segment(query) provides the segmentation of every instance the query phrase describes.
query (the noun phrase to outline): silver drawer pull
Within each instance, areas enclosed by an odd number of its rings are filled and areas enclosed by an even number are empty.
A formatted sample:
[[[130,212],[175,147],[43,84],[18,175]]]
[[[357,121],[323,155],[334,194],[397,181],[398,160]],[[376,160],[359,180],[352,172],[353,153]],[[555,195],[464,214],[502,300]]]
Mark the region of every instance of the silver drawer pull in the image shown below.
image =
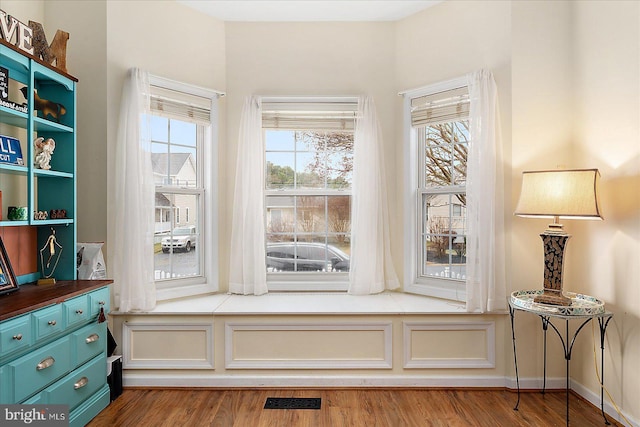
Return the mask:
[[[48,323],[48,325],[53,326],[54,326],[58,323],[57,322],[56,320],[50,320]]]
[[[105,304],[105,301],[99,301],[99,305],[102,306],[106,305]]]
[[[83,314],[83,310],[79,309],[77,311],[76,309],[76,314],[80,314],[79,315]]]
[[[86,341],[87,344],[95,342],[99,340],[99,335],[95,334],[91,334],[91,335],[87,337],[85,341]]]
[[[37,364],[36,368],[38,371],[43,370],[50,367],[55,363],[55,359],[53,357],[49,356],[43,360],[38,364]]]
[[[13,338],[15,340],[20,341],[23,337],[23,335],[21,334],[16,334],[18,335],[14,335]]]
[[[82,377],[81,379],[77,381],[74,385],[74,389],[77,390],[87,385],[89,381],[87,377]]]

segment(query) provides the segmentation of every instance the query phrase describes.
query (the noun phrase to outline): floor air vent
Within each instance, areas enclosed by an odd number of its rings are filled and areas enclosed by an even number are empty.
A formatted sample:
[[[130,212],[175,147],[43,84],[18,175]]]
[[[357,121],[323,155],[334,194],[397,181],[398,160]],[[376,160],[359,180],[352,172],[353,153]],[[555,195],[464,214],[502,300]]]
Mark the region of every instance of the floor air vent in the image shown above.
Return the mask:
[[[264,409],[321,409],[321,398],[284,398],[268,397],[265,403]]]

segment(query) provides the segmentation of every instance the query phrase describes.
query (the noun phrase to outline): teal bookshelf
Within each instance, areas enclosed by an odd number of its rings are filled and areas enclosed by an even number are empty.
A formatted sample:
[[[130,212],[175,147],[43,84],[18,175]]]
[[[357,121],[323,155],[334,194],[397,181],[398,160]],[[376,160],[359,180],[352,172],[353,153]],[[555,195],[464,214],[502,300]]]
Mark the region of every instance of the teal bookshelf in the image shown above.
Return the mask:
[[[63,247],[54,276],[57,280],[77,280],[76,257],[77,227],[75,219],[77,210],[76,169],[76,87],[77,79],[50,66],[29,55],[16,51],[14,47],[0,40],[0,66],[8,70],[10,88],[8,103],[27,103],[27,113],[6,105],[0,105],[0,134],[19,139],[25,165],[0,163],[0,190],[3,194],[1,227],[29,226],[37,228],[37,247],[42,249],[54,229],[57,242]],[[34,166],[35,151],[32,142],[38,137],[53,138],[56,144],[49,170],[40,169]],[[34,109],[36,93],[39,98],[64,106],[66,114],[59,114],[57,118]],[[8,206],[27,206],[29,219],[18,221],[7,220]],[[49,212],[53,210],[66,210],[66,218],[35,219],[34,212],[39,211]],[[41,269],[39,252],[32,256],[38,259],[38,272],[31,272],[18,277],[19,284],[39,279]],[[22,87],[26,87],[27,99],[23,94]]]

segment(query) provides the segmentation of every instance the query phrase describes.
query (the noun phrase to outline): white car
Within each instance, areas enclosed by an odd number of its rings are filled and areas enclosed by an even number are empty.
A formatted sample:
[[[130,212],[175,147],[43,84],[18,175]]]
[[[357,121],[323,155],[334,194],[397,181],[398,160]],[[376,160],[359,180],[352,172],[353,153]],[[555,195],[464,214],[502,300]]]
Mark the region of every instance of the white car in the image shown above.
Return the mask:
[[[176,227],[170,236],[164,237],[161,242],[163,253],[169,253],[172,247],[174,251],[181,250],[188,252],[195,248],[197,238],[195,226]]]

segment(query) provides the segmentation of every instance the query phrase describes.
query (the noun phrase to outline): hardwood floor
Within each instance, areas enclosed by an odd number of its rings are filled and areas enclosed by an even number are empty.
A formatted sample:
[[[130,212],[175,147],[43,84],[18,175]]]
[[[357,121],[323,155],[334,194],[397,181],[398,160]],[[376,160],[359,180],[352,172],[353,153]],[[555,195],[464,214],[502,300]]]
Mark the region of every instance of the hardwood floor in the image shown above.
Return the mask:
[[[235,389],[230,390],[142,389],[128,389],[90,423],[87,427],[140,426],[178,426],[295,427],[299,426],[310,427],[392,427],[523,426],[565,426],[565,392],[548,392],[543,395],[538,392],[522,393],[519,411],[512,410],[517,398],[516,393],[503,390],[433,390],[411,389]],[[600,410],[573,394],[570,397],[570,426],[605,426]],[[322,399],[321,410],[263,409],[267,397],[318,397]]]

